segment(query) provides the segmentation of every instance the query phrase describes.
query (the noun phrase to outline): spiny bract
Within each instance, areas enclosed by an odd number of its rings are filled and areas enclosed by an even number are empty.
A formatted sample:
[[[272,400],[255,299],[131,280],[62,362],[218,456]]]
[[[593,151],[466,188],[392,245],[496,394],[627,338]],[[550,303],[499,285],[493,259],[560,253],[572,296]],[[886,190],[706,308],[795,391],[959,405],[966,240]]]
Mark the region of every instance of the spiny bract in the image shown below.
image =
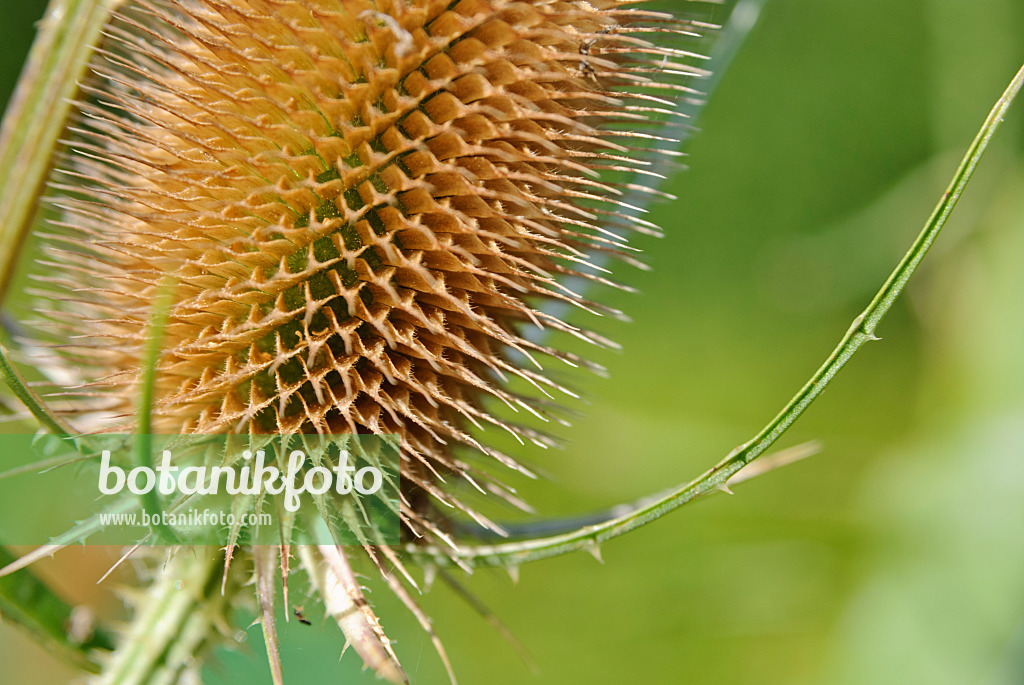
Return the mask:
[[[552,314],[558,301],[605,313],[565,283],[606,282],[598,265],[608,256],[629,260],[626,231],[652,229],[628,203],[656,173],[645,171],[662,138],[644,129],[653,122],[663,131],[690,78],[701,75],[695,54],[665,44],[705,28],[624,0],[134,0],[122,6],[94,63],[71,137],[68,160],[54,180],[61,229],[47,275],[54,299],[67,303],[52,312],[67,356],[79,370],[82,390],[76,411],[89,413],[92,430],[129,430],[153,304],[164,287],[174,291],[158,369],[153,428],[170,433],[393,433],[402,437],[402,517],[408,536],[442,542],[449,540],[436,505],[458,508],[487,527],[495,525],[440,487],[459,477],[517,503],[514,494],[483,471],[484,456],[523,472],[515,459],[479,442],[488,425],[545,446],[550,438],[509,418],[512,414],[555,417],[551,394],[565,390],[542,371],[542,361],[587,362],[537,341],[543,328],[604,345],[605,340]]]

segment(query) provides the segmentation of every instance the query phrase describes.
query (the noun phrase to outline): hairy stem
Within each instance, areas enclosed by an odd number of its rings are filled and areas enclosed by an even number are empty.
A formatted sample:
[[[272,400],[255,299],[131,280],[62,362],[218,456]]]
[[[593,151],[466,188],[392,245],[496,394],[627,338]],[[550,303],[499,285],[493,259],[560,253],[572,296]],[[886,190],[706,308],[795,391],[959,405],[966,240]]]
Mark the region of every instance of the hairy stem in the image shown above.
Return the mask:
[[[140,595],[135,617],[119,641],[118,647],[94,682],[98,685],[176,685],[180,679],[196,662],[196,658],[217,636],[227,611],[230,592],[222,595],[220,591],[221,556],[212,553],[210,548],[178,548],[144,595]]]

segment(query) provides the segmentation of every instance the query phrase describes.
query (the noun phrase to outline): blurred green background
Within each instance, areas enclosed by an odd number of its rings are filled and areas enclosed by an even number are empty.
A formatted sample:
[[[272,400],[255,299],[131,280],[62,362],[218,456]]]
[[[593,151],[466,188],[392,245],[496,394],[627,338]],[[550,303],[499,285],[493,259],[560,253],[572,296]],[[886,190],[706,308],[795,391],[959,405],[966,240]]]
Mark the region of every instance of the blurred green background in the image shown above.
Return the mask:
[[[517,586],[502,572],[479,571],[467,583],[517,634],[538,666],[534,675],[505,641],[444,586],[424,598],[464,684],[669,682],[750,684],[941,683],[1024,683],[1024,119],[1019,102],[944,235],[916,280],[879,331],[884,340],[865,349],[785,440],[786,445],[820,439],[825,449],[813,458],[738,487],[735,497],[714,496],[605,546],[603,567],[584,553],[525,566]],[[622,279],[642,289],[641,296],[607,293],[606,299],[634,316],[633,324],[600,322],[600,328],[624,345],[623,353],[597,353],[612,378],[583,380],[591,404],[558,455],[524,455],[550,472],[550,480],[524,489],[543,514],[591,511],[689,480],[757,431],[818,366],[902,254],[925,220],[986,113],[1024,58],[1024,4],[1017,0],[769,0],[761,19],[701,118],[701,132],[688,147],[690,169],[670,183],[680,201],[654,210],[665,239],[640,238],[653,272],[619,271]],[[336,628],[315,618],[312,628],[293,621],[283,628],[284,665],[291,682],[373,682],[353,653],[338,661],[343,638]],[[379,612],[414,683],[444,683],[443,669],[411,617],[379,590]],[[70,674],[8,626],[1,626],[0,657],[4,685],[67,682]],[[8,95],[42,6],[37,0],[5,0],[0,30],[0,102]],[[270,683],[256,626],[242,652],[222,653],[208,680],[215,685]],[[73,550],[55,581],[69,597],[88,598],[103,565],[79,563]]]

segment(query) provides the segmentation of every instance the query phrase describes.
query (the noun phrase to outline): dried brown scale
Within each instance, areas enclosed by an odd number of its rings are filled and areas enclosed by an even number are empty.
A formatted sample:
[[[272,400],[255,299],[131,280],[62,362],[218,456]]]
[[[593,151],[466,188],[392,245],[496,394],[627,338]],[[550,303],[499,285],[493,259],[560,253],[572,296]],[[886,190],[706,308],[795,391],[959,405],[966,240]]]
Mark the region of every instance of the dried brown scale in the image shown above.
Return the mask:
[[[81,369],[82,386],[71,391],[81,410],[106,416],[100,430],[129,430],[153,300],[170,274],[177,285],[155,385],[154,428],[160,432],[397,433],[402,439],[402,516],[407,534],[449,544],[443,511],[459,511],[487,527],[499,528],[450,492],[459,480],[527,508],[492,472],[508,468],[532,475],[512,457],[485,445],[484,429],[508,432],[524,443],[555,444],[533,425],[564,422],[554,394],[575,395],[542,369],[551,362],[598,368],[574,354],[537,342],[524,331],[539,327],[601,346],[611,342],[545,311],[554,302],[613,317],[622,313],[574,293],[563,281],[571,277],[622,289],[596,261],[610,256],[634,264],[625,234],[658,232],[630,203],[654,172],[648,159],[665,137],[642,127],[676,120],[674,100],[694,93],[686,81],[704,75],[693,53],[647,42],[700,33],[703,27],[639,8],[643,0],[231,0],[131,1],[109,27],[69,138],[70,156],[52,182],[59,210],[49,272],[41,280],[65,357]]]

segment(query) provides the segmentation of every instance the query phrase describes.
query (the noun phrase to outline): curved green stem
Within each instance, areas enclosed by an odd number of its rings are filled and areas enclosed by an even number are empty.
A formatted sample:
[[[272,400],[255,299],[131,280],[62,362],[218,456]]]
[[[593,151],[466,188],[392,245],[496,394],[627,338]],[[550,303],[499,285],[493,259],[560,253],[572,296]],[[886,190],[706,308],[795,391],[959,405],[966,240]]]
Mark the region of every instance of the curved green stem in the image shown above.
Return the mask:
[[[778,415],[753,438],[737,448],[712,468],[693,481],[657,498],[648,498],[624,515],[568,533],[535,540],[494,545],[464,547],[454,550],[409,546],[408,552],[422,562],[449,565],[457,560],[465,564],[515,566],[521,563],[556,556],[583,549],[595,551],[600,543],[624,534],[657,519],[705,494],[724,487],[729,479],[768,450],[805,411],[824,390],[836,375],[866,342],[877,340],[874,332],[919,266],[947,221],[971,179],[991,140],[1024,83],[1023,65],[992,110],[966,154],[952,181],[917,239],[869,305],[854,321],[838,345],[825,362]]]

